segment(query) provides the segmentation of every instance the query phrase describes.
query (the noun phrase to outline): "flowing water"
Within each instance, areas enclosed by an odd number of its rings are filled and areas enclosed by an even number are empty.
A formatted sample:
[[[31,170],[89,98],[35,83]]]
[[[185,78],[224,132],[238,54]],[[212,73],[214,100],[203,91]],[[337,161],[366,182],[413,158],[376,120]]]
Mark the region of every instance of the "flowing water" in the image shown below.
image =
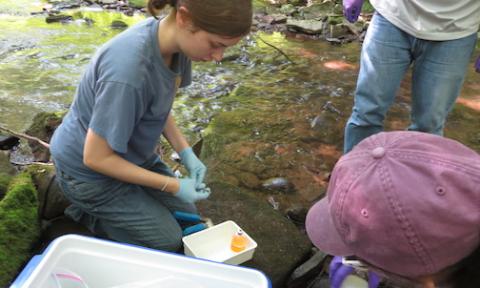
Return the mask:
[[[360,54],[360,43],[335,46],[320,40],[306,40],[277,33],[268,34],[257,31],[227,52],[223,63],[198,63],[194,65],[193,84],[180,92],[173,109],[180,127],[190,139],[208,127],[209,123],[221,112],[232,111],[230,118],[238,120],[232,129],[237,130],[239,142],[246,134],[249,142],[231,153],[247,153],[251,148],[256,160],[263,159],[262,165],[250,167],[250,171],[257,176],[264,173],[264,177],[289,176],[298,189],[306,188],[312,180],[324,183],[322,179],[318,180],[319,170],[328,171],[341,154],[343,126],[351,110]],[[140,13],[130,17],[120,13],[88,8],[66,11],[75,20],[65,23],[46,23],[44,14],[30,14],[43,10],[44,2],[0,0],[0,124],[17,131],[22,131],[28,127],[36,113],[44,111],[53,112],[67,110],[73,98],[75,88],[86,66],[96,49],[103,43],[121,31],[111,27],[112,21],[119,20],[131,26],[145,17]],[[473,72],[473,56],[464,87],[446,130],[446,135],[459,140],[480,152],[480,74]],[[408,124],[410,78],[407,76],[402,84],[397,101],[391,109],[386,124],[386,129],[404,129]],[[269,152],[287,158],[280,163],[264,161],[272,158]],[[257,168],[268,165],[275,174]],[[480,55],[480,45],[477,44],[476,55]],[[312,199],[306,191],[304,197]],[[312,154],[318,159],[312,162]],[[249,183],[239,181],[248,187]],[[231,172],[238,178],[237,172]]]

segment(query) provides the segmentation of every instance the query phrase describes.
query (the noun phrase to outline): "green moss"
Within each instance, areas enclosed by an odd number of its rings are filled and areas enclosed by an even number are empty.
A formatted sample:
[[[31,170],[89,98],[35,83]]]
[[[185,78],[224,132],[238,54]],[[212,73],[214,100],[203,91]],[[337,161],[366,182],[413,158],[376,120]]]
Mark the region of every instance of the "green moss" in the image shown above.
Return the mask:
[[[10,161],[9,157],[7,153],[0,153],[0,169],[1,173],[5,173],[10,175],[14,175],[15,174],[15,170],[10,162]]]
[[[3,198],[7,190],[9,184],[11,180],[12,176],[5,173],[0,173],[0,202]]]
[[[145,0],[129,0],[128,2],[131,7],[138,8],[142,8],[146,7],[146,3],[147,4]]]
[[[344,17],[342,16],[329,16],[328,19],[328,23],[331,25],[335,25],[343,23],[344,19]]]
[[[26,134],[33,135],[42,139],[47,139],[52,131],[52,128],[56,128],[60,123],[63,117],[62,113],[58,112],[59,113],[53,113],[43,112],[37,114],[32,121],[32,125],[27,129]]]
[[[253,0],[253,6],[256,12],[258,10],[264,9],[268,6],[266,2],[264,1],[266,0]]]
[[[11,183],[5,197],[0,203],[0,286],[5,287],[17,274],[22,265],[30,258],[30,250],[33,244],[38,240],[40,231],[37,216],[37,212],[38,202],[36,192],[30,174],[26,173],[22,173],[15,177]]]
[[[362,12],[367,13],[373,13],[375,10],[373,6],[372,6],[368,0],[366,0],[362,8]]]

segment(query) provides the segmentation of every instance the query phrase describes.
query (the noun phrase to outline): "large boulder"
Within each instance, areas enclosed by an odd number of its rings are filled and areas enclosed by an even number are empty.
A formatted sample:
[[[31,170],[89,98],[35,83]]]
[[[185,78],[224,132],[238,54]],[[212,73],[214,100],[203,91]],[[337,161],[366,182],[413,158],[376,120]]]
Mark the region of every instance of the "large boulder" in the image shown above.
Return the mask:
[[[198,203],[199,209],[203,216],[211,218],[215,224],[228,220],[233,220],[249,234],[258,244],[254,257],[251,261],[247,262],[242,265],[258,269],[264,272],[272,282],[273,287],[285,287],[288,278],[294,269],[308,258],[312,246],[302,228],[295,225],[287,216],[284,210],[272,205],[275,200],[282,201],[282,206],[287,207],[284,200],[301,197],[299,193],[305,189],[296,182],[299,189],[280,189],[276,191],[266,189],[267,180],[277,176],[283,177],[285,169],[289,169],[289,161],[279,160],[273,149],[261,150],[265,147],[263,140],[271,139],[275,135],[263,134],[264,139],[253,139],[252,132],[267,127],[271,133],[288,133],[284,126],[289,124],[277,122],[273,119],[268,120],[270,113],[258,118],[252,117],[251,111],[239,111],[224,112],[216,116],[204,135],[202,152],[200,156],[209,169],[207,183],[212,190],[212,194],[209,199]],[[281,180],[289,181],[285,178],[273,178]]]
[[[220,182],[208,183],[213,192],[208,201],[203,201],[198,204],[202,215],[206,215],[213,220],[214,225],[228,220],[232,220],[245,230],[258,244],[253,259],[243,264],[242,265],[263,271],[269,278],[272,282],[273,287],[284,287],[286,281],[291,273],[301,262],[305,260],[311,249],[311,245],[305,234],[300,232],[294,224],[264,201],[260,201],[252,191]]]

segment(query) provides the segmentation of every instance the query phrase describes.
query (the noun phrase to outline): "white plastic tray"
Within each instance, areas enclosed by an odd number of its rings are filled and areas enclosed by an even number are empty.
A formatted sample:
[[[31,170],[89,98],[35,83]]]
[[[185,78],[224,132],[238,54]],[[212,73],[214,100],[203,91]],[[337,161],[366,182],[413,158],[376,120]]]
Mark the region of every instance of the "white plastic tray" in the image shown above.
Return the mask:
[[[232,237],[240,228],[235,222],[229,220],[199,232],[183,237],[184,249],[185,255],[192,256],[199,258],[236,265],[240,264],[251,259],[258,244],[245,232],[244,234],[248,240],[246,249],[240,252],[235,252],[230,249]]]

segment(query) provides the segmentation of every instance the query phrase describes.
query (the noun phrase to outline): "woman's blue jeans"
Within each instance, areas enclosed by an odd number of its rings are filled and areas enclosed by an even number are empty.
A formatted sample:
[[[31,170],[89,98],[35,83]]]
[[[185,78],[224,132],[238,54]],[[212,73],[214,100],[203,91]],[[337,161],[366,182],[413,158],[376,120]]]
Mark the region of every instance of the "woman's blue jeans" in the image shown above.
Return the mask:
[[[358,143],[369,136],[382,131],[386,113],[394,101],[396,93],[408,68],[413,64],[412,81],[411,125],[407,129],[442,135],[446,118],[461,90],[469,61],[474,50],[477,38],[476,33],[460,39],[445,41],[432,41],[419,39],[399,29],[378,13],[375,13],[367,32],[362,49],[360,69],[355,96],[353,111],[345,127],[344,153],[348,152]]]
[[[178,251],[182,246],[182,228],[173,216],[173,211],[179,211],[197,214],[196,205],[184,202],[170,193],[163,192],[155,189],[123,182],[111,178],[103,180],[88,182],[77,180],[57,168],[57,178],[66,198],[73,204],[66,209],[65,214],[77,222],[81,223],[97,235],[121,242],[143,246],[155,249],[170,251]],[[168,176],[175,177],[171,169],[167,166],[157,157],[154,157],[142,166],[146,169]]]

